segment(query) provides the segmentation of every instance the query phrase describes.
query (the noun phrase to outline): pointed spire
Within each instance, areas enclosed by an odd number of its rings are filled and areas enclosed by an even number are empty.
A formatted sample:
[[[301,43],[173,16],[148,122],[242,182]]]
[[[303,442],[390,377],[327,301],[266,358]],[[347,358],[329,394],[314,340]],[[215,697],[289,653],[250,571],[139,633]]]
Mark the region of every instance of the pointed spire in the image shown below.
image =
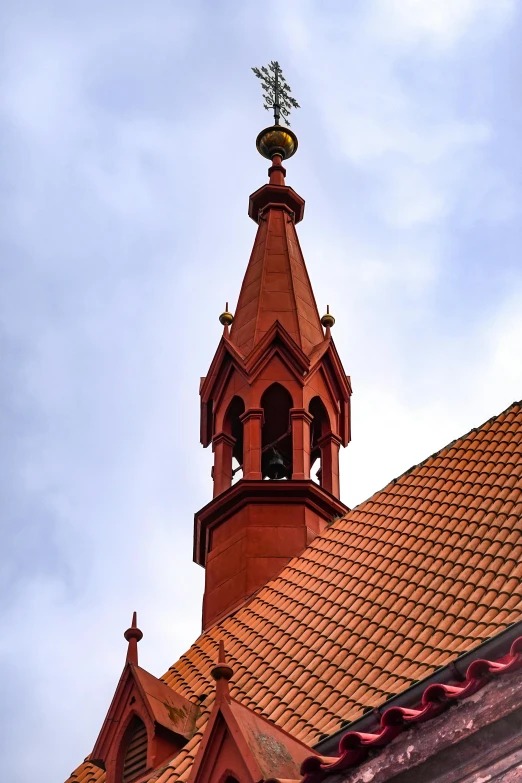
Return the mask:
[[[131,663],[138,666],[138,649],[137,644],[142,639],[143,635],[142,631],[137,626],[137,614],[135,611],[133,614],[131,627],[126,630],[124,634],[125,639],[128,641],[128,648],[127,652],[126,663]]]
[[[241,290],[230,334],[230,341],[246,356],[272,327],[277,320],[304,352],[309,355],[313,348],[324,340],[324,336],[315,299],[296,231],[296,225],[303,217],[304,201],[296,192],[285,184],[285,170],[282,164],[282,154],[273,153],[272,165],[269,169],[270,182],[250,196],[249,215],[259,226]]]
[[[216,683],[216,696],[220,696],[229,700],[230,698],[228,681],[233,677],[233,670],[226,660],[225,649],[223,640],[219,640],[219,651],[217,665],[212,669],[211,674]]]

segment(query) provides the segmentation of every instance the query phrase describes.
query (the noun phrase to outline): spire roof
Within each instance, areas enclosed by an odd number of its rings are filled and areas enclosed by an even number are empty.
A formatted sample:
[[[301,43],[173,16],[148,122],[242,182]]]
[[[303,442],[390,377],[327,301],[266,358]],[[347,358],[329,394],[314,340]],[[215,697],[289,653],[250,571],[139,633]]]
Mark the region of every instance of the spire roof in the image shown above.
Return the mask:
[[[245,356],[260,341],[277,320],[308,355],[313,348],[324,340],[324,336],[314,296],[294,224],[302,218],[305,203],[292,189],[285,185],[285,172],[279,156],[275,156],[270,171],[270,182],[251,195],[249,214],[259,225],[253,248],[242,286],[230,334],[230,340]]]

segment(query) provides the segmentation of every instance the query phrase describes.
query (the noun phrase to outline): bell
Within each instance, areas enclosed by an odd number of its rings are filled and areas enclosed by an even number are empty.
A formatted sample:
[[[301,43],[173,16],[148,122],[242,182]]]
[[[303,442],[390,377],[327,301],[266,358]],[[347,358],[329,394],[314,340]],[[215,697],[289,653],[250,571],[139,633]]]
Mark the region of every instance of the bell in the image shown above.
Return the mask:
[[[282,479],[286,477],[287,471],[281,455],[275,448],[272,449],[273,453],[267,466],[266,473],[269,479],[274,480]]]

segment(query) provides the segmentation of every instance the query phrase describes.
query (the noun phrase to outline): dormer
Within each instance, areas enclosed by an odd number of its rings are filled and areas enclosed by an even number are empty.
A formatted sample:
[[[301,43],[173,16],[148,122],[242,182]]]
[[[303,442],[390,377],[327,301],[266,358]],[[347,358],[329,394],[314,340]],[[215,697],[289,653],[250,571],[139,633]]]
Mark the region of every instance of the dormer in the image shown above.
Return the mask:
[[[258,783],[275,779],[287,781],[299,781],[301,765],[305,759],[316,757],[315,751],[275,724],[231,697],[229,690],[229,681],[233,675],[233,668],[226,662],[224,644],[220,641],[218,660],[211,673],[216,685],[213,708],[188,778],[188,783]]]
[[[169,760],[175,757],[193,735],[197,713],[197,707],[166,684],[139,666],[138,661],[137,643],[142,637],[142,633],[137,626],[135,612],[131,627],[124,633],[129,645],[125,665],[108,712],[90,758],[91,762],[106,770],[106,783],[138,783]]]

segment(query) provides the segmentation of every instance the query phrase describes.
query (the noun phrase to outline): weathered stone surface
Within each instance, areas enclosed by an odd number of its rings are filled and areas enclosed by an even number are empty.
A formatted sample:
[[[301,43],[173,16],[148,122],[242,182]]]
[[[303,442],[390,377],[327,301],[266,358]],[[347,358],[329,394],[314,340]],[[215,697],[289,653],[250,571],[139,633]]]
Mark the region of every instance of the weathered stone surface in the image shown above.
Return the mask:
[[[403,734],[372,758],[352,771],[329,778],[329,783],[427,783],[510,783],[522,781],[522,672],[518,672],[494,680],[473,696],[455,705],[442,715]]]

